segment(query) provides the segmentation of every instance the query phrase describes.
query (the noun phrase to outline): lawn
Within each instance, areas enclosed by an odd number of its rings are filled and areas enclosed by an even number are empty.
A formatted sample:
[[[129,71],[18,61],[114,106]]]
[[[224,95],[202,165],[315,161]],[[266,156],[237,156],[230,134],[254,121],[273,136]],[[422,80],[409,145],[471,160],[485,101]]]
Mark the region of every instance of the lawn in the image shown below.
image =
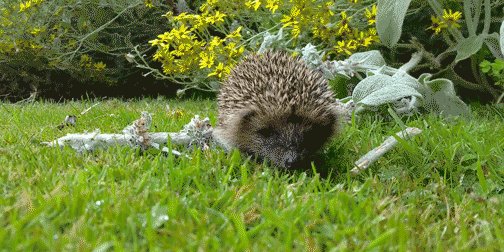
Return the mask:
[[[405,125],[421,128],[424,132],[410,141],[404,141],[359,176],[350,176],[353,162],[404,126],[400,121],[379,119],[369,115],[358,118],[343,127],[341,135],[333,139],[321,155],[323,161],[303,171],[287,172],[257,163],[236,151],[229,153],[219,150],[186,150],[181,146],[171,146],[187,153],[188,157],[166,156],[156,152],[141,153],[126,147],[117,147],[80,154],[69,148],[49,148],[39,144],[70,133],[89,131],[99,128],[103,132],[116,133],[139,117],[141,110],[153,113],[153,131],[177,131],[196,114],[207,116],[215,123],[217,114],[215,100],[190,101],[145,99],[132,101],[106,100],[79,117],[75,127],[56,128],[68,114],[77,114],[93,105],[95,101],[58,103],[0,104],[0,251],[61,250],[94,250],[98,251],[125,250],[243,251],[249,249],[255,251],[332,251],[349,250],[450,251],[469,250],[496,251],[504,249],[504,109],[489,106],[474,108],[471,119],[443,120],[435,116],[421,116],[402,119]],[[182,113],[171,114],[167,111],[166,104]]]

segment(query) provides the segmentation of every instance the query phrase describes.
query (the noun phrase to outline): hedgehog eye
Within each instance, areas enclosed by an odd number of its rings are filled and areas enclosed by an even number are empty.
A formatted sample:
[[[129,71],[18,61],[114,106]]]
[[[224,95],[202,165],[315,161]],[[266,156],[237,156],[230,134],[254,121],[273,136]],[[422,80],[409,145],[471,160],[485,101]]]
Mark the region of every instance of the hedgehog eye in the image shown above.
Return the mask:
[[[318,145],[324,143],[320,140],[325,139],[330,135],[330,130],[328,126],[321,125],[317,124],[314,125],[312,125],[312,126],[309,130],[305,131],[304,140],[305,138],[305,144],[311,148],[318,148]]]
[[[297,124],[301,124],[304,120],[301,116],[295,115],[294,114],[290,115],[287,119],[287,122],[290,123]]]
[[[264,128],[257,130],[257,133],[263,137],[268,138],[266,137],[270,137],[272,136],[274,132],[272,128],[271,127],[268,127]]]

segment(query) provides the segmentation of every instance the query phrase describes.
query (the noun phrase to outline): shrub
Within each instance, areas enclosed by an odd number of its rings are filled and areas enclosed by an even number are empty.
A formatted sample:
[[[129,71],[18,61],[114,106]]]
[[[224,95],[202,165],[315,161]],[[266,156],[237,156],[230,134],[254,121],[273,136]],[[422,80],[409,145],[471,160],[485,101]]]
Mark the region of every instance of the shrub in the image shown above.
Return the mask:
[[[129,64],[124,56],[137,44],[142,44],[141,51],[150,50],[145,41],[161,32],[163,24],[162,12],[171,7],[167,5],[146,6],[147,2],[141,1],[98,1],[86,0],[82,1],[72,0],[68,1],[56,0],[52,1],[38,0],[19,1],[9,0],[0,0],[0,58],[0,94],[10,94],[11,99],[35,91],[47,94],[53,92],[63,94],[73,87],[80,86],[84,89],[109,85],[122,85],[133,76],[141,76],[140,70]]]
[[[499,49],[499,40],[503,44],[504,36],[503,31],[499,36],[498,29],[502,22],[502,11],[504,7],[503,1],[478,0],[450,1],[445,0],[411,1],[401,1],[401,5],[391,0],[378,1],[377,31],[384,45],[392,49],[388,54],[392,60],[397,59],[402,54],[410,54],[414,52],[420,52],[424,55],[422,63],[414,70],[420,73],[428,71],[432,73],[437,77],[444,77],[451,80],[460,87],[475,91],[484,92],[496,99],[504,90],[502,86],[498,86],[492,79],[488,79],[484,72],[480,71],[479,64],[485,59],[496,59],[503,58],[504,49]]]
[[[374,28],[376,6],[369,1],[363,4],[358,1],[297,0],[293,1],[283,0],[269,0],[265,1],[255,0],[236,1],[226,0],[207,0],[195,9],[190,9],[184,1],[179,1],[180,13],[175,14],[171,12],[165,15],[171,30],[160,35],[149,43],[157,48],[152,60],[162,63],[162,72],[150,66],[148,61],[137,52],[135,61],[139,67],[149,69],[156,77],[166,79],[185,85],[184,90],[192,88],[211,91],[217,91],[219,80],[225,77],[243,54],[259,50],[265,46],[269,48],[276,46],[289,50],[295,54],[299,53],[299,48],[310,42],[315,43],[326,52],[326,57],[331,58],[345,57],[357,51],[368,49],[379,41]],[[275,36],[270,33],[277,33],[277,42],[268,44],[268,37]],[[283,36],[283,31],[288,32],[288,36]]]
[[[308,43],[314,44],[325,60],[346,58],[356,52],[379,47],[392,66],[399,65],[414,52],[422,52],[422,62],[411,71],[417,75],[429,71],[436,77],[445,77],[453,81],[458,86],[487,93],[496,99],[503,91],[502,87],[495,85],[494,78],[488,79],[478,66],[484,59],[503,58],[499,45],[500,35],[496,32],[502,20],[494,17],[501,13],[504,3],[498,1],[492,3],[488,0],[477,0],[451,1],[443,0],[413,1],[409,0],[403,1],[387,0],[373,1],[275,0],[244,0],[240,1],[220,0],[207,0],[192,8],[183,1],[178,2],[182,7],[180,13],[166,15],[171,29],[150,42],[157,50],[153,59],[161,63],[163,72],[149,66],[144,57],[137,65],[149,69],[156,77],[169,79],[184,85],[186,89],[192,88],[215,91],[218,87],[218,80],[224,77],[243,54],[274,47],[279,47],[297,54]],[[187,37],[180,40],[172,37],[183,33]],[[214,50],[217,45],[230,48]],[[235,34],[234,40],[228,40],[231,33]],[[221,15],[219,21],[214,22],[216,15]]]

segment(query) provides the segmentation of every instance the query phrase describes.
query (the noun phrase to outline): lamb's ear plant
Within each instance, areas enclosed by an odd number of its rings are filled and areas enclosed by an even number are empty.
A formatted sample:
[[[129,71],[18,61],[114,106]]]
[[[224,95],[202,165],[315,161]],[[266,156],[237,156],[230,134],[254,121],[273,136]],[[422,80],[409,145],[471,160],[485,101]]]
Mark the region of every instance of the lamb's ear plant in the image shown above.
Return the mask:
[[[449,79],[439,78],[431,79],[433,74],[425,73],[416,78],[407,73],[416,67],[423,57],[422,53],[416,53],[412,56],[411,60],[399,68],[394,68],[386,65],[384,59],[378,50],[354,54],[344,61],[327,61],[317,66],[321,71],[325,73],[327,78],[345,78],[356,77],[360,79],[351,96],[344,100],[351,100],[356,106],[356,112],[367,110],[375,110],[384,105],[391,105],[399,115],[410,114],[421,110],[446,116],[469,116],[469,109],[463,101],[456,96],[453,82]],[[320,54],[313,50],[302,50],[304,59],[312,66],[320,62]],[[309,44],[307,47],[312,48]]]
[[[489,0],[463,0],[464,28],[459,24],[459,20],[462,16],[462,12],[452,10],[443,7],[441,1],[435,0],[427,0],[428,5],[435,15],[431,17],[433,24],[428,29],[432,30],[436,35],[440,35],[447,46],[446,50],[436,55],[414,40],[409,43],[403,44],[399,43],[401,36],[404,22],[408,22],[407,12],[411,1],[378,0],[378,10],[376,18],[377,31],[382,44],[394,50],[401,48],[413,49],[423,54],[427,62],[424,66],[435,70],[434,76],[443,76],[454,81],[458,85],[473,90],[488,92],[495,98],[500,96],[504,89],[489,82],[483,72],[479,69],[476,55],[482,48],[487,47],[494,59],[504,59],[504,23],[500,29],[500,34],[496,32],[491,32],[492,23],[502,22],[503,17],[492,17],[492,8],[502,8],[504,4],[497,2],[493,3]],[[456,65],[467,59],[470,60],[470,71],[475,82],[469,81],[468,78],[463,78],[455,69]],[[455,54],[453,59],[448,57]]]

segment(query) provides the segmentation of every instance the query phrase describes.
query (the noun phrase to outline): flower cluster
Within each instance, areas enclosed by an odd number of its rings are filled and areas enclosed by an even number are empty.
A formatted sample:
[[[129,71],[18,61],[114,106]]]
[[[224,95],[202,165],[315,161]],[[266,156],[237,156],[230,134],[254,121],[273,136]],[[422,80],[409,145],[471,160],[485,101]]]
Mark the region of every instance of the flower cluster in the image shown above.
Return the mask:
[[[23,12],[29,9],[34,6],[38,5],[44,1],[42,0],[27,0],[29,1],[21,2],[19,5],[19,12]]]
[[[43,47],[41,44],[43,43],[41,34],[47,31],[45,25],[36,26],[32,20],[33,13],[39,5],[43,3],[43,0],[29,0],[13,5],[0,8],[0,53],[10,54],[13,53],[18,53],[22,51],[40,52]]]
[[[358,11],[359,0],[350,0],[346,3],[342,2],[323,0],[245,0],[245,7],[254,12],[262,11],[268,11],[274,22],[280,21],[283,28],[289,29],[291,35],[295,40],[299,40],[305,37],[312,37],[318,40],[327,47],[334,49],[333,53],[337,55],[349,55],[361,48],[365,48],[379,41],[374,27],[376,18],[377,9],[376,5]],[[367,24],[363,25],[358,22],[353,22],[352,17],[344,10],[337,15],[338,10],[349,4],[356,11],[351,15],[358,15],[363,13],[363,18],[367,19]],[[269,15],[264,13],[259,13],[256,15]],[[275,18],[280,15],[280,18]]]
[[[457,29],[460,28],[459,20],[462,16],[462,13],[458,11],[453,12],[450,8],[449,10],[444,9],[443,11],[443,15],[441,17],[431,16],[432,25],[426,29],[434,31],[435,35],[440,33],[445,29],[449,28],[453,28]]]
[[[185,12],[175,16],[170,12],[165,15],[174,26],[170,31],[160,35],[155,39],[148,42],[153,46],[157,46],[157,50],[153,58],[154,60],[162,63],[163,72],[168,75],[181,75],[197,70],[203,71],[207,77],[223,78],[228,74],[233,66],[244,51],[244,47],[240,44],[242,27],[240,25],[230,32],[224,23],[227,15],[211,7],[218,1],[214,0],[212,1],[207,1],[206,5],[202,6],[203,12],[199,14],[190,14]]]
[[[195,81],[208,83],[226,76],[246,50],[246,46],[252,50],[260,44],[258,34],[282,28],[290,33],[290,39],[286,42],[285,47],[296,47],[305,43],[316,43],[327,49],[325,54],[329,57],[346,57],[357,51],[365,49],[379,42],[375,27],[377,9],[375,5],[366,5],[357,0],[336,1],[332,0],[242,0],[238,1],[226,0],[206,0],[193,12],[183,12],[176,15],[169,11],[165,16],[171,26],[171,30],[159,35],[148,43],[157,48],[152,60],[162,63],[163,74],[173,81],[186,84],[189,80],[192,86]],[[348,12],[341,9],[348,9]]]
[[[144,5],[148,8],[153,8],[154,6],[152,0],[144,0]]]
[[[351,21],[352,17],[349,17],[345,11],[341,12],[340,19],[337,24],[336,29],[336,33],[340,38],[337,43],[334,47],[336,53],[341,54],[348,56],[355,52],[361,48],[367,48],[373,44],[379,42],[379,38],[375,27],[376,22],[376,18],[377,8],[375,4],[370,7],[365,9],[365,17],[367,20],[367,27],[364,29],[360,29],[356,27],[351,26],[352,22]]]
[[[88,55],[86,54],[82,54],[80,58],[80,66],[83,68],[93,70],[99,72],[105,70],[106,66],[106,64],[101,61],[97,62],[93,62],[92,58]]]

